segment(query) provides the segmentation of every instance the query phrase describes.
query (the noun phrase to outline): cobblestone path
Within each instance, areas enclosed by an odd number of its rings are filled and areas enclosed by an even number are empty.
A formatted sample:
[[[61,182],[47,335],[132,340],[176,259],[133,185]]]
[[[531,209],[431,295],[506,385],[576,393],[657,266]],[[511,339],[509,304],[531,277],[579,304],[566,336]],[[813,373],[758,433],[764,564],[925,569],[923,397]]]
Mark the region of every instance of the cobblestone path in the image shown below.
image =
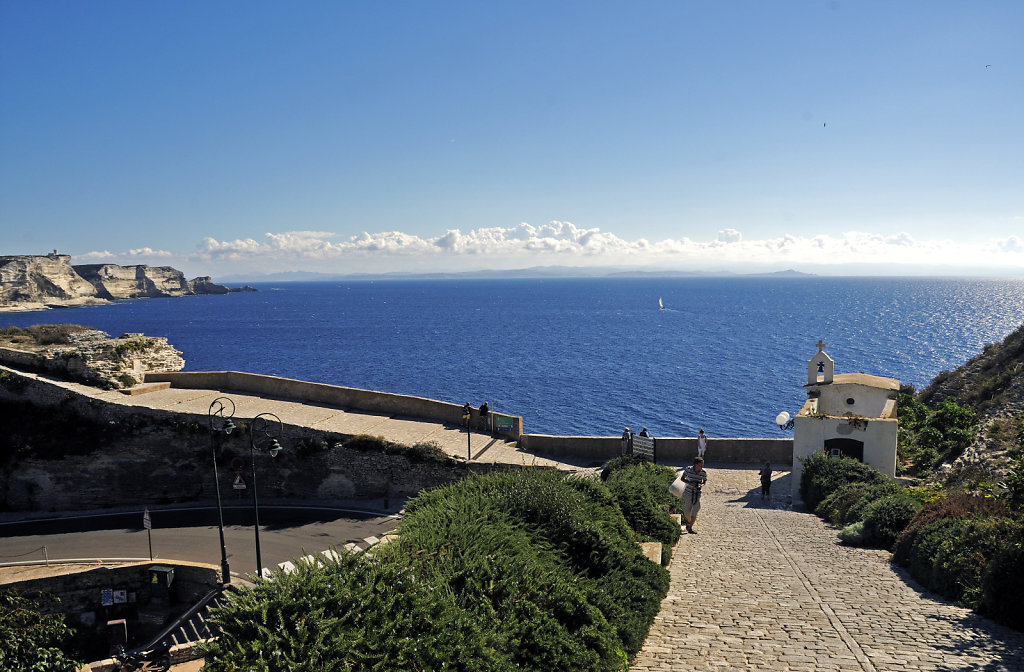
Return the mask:
[[[711,464],[695,535],[684,535],[675,549],[670,568],[672,585],[645,643],[631,668],[635,672],[678,670],[839,670],[881,672],[895,670],[1024,671],[1024,635],[922,591],[909,575],[888,563],[888,552],[845,547],[838,543],[835,530],[813,515],[767,506],[760,501],[757,468],[716,468]]]

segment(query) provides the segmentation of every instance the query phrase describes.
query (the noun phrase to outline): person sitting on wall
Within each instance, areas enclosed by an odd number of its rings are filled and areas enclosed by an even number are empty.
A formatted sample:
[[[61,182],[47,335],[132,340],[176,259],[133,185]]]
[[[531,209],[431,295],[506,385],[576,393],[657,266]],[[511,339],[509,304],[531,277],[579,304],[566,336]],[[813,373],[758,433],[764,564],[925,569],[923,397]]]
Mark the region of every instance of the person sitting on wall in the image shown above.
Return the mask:
[[[648,430],[644,427],[639,434],[639,436],[645,437],[649,437]]]

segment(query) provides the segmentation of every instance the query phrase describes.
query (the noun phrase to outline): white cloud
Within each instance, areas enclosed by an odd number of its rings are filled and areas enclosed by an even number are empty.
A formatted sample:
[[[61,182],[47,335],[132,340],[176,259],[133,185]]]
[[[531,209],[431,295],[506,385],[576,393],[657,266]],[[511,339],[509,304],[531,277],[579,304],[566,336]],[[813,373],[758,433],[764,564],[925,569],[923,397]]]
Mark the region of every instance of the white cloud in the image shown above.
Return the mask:
[[[759,239],[746,239],[738,229],[721,229],[713,240],[701,241],[686,237],[652,240],[637,238],[629,240],[612,233],[577,227],[572,222],[552,221],[540,226],[523,223],[509,227],[484,227],[464,232],[454,228],[432,238],[397,231],[365,232],[345,238],[326,231],[290,231],[263,234],[262,239],[244,238],[223,241],[204,237],[193,254],[176,258],[207,275],[215,272],[306,270],[331,272],[425,270],[466,270],[476,268],[520,268],[545,265],[643,266],[653,268],[743,270],[811,266],[827,273],[827,268],[860,264],[882,264],[904,268],[927,267],[1021,268],[1024,274],[1024,239],[1015,236],[974,244],[944,240],[918,240],[903,232],[888,234],[858,231],[808,237],[791,234]],[[175,258],[171,253],[143,248],[119,254],[93,251],[76,259],[137,263]]]

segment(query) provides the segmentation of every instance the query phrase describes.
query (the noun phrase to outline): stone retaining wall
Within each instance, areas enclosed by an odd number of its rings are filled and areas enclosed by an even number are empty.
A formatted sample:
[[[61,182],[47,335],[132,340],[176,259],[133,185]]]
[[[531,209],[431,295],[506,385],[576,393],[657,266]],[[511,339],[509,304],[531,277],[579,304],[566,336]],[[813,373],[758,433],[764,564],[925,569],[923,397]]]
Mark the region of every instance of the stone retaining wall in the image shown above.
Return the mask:
[[[0,511],[71,511],[109,508],[129,503],[139,507],[189,503],[215,503],[211,438],[207,428],[207,416],[112,403],[75,392],[50,382],[5,370],[19,382],[15,391],[0,386],[0,398],[14,402],[23,401],[48,410],[52,417],[71,415],[80,425],[76,436],[65,437],[69,449],[57,459],[21,455],[12,458],[0,471]],[[393,504],[422,491],[456,481],[469,474],[516,468],[512,465],[457,462],[453,459],[434,461],[370,450],[362,451],[336,446],[345,436],[285,424],[281,440],[291,447],[275,458],[259,455],[259,498],[266,505],[298,500],[327,506],[359,500],[384,500]],[[216,450],[221,488],[229,504],[234,494],[232,460],[240,458],[249,465],[249,445],[244,433],[221,438]]]
[[[709,461],[737,463],[761,463],[768,461],[774,464],[792,464],[793,438],[770,439],[766,438],[710,438],[705,458]],[[549,456],[582,459],[607,460],[621,455],[622,443],[620,437],[557,436],[533,434],[523,434],[519,443],[527,450]],[[655,437],[656,456],[659,463],[670,464],[686,464],[697,455],[697,438]]]

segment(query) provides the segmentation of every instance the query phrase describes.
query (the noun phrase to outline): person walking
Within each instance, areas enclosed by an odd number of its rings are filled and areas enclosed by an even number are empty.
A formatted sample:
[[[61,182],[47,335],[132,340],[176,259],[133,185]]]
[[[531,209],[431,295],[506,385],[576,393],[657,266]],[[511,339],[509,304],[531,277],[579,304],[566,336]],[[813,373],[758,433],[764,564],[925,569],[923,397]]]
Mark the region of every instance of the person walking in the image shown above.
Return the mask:
[[[707,447],[708,442],[708,438],[705,433],[701,427],[697,439],[697,444],[698,448],[697,457],[704,458]]]
[[[772,473],[770,462],[766,462],[764,467],[759,473],[761,485],[761,500],[770,499],[770,492]]]
[[[703,470],[704,458],[696,457],[692,467],[687,467],[683,470],[682,479],[685,484],[681,500],[682,508],[682,513],[686,521],[685,527],[688,534],[697,534],[693,528],[700,509],[700,499],[703,485],[707,482],[707,472]]]

